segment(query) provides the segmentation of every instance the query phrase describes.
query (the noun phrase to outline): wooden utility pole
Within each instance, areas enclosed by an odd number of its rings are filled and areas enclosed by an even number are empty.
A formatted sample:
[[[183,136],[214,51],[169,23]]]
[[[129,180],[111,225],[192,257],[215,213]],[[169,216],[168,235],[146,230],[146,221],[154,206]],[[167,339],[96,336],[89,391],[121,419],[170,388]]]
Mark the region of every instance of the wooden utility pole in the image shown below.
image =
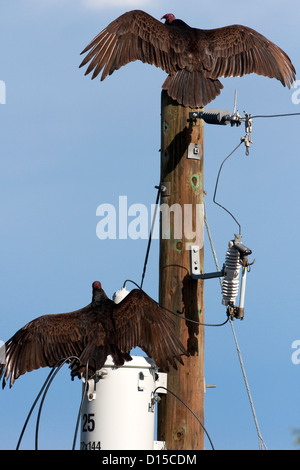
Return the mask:
[[[185,366],[179,366],[177,371],[172,369],[168,374],[168,389],[181,398],[193,411],[204,425],[204,327],[184,320],[188,318],[204,323],[203,280],[193,280],[190,276],[190,245],[198,245],[200,249],[201,272],[203,272],[204,219],[203,170],[203,142],[204,126],[202,120],[190,121],[189,114],[192,110],[182,106],[173,100],[163,90],[161,109],[161,182],[164,188],[161,198],[160,233],[159,300],[161,305],[182,315],[183,320],[174,317],[178,336],[190,354],[189,358],[183,357]],[[171,394],[161,395],[161,401],[158,407],[158,439],[165,441],[167,450],[204,450],[204,433],[198,422],[189,410]],[[168,226],[168,215],[170,222]]]

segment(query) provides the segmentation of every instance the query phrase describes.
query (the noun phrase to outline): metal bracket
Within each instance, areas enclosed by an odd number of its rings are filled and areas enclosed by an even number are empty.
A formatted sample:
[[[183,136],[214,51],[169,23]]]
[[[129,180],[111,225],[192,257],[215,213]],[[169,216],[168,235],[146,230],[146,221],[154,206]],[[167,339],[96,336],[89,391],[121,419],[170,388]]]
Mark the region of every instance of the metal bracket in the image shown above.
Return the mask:
[[[188,147],[188,154],[187,158],[190,159],[202,160],[201,159],[201,144],[194,143],[190,143]]]
[[[96,399],[96,381],[94,378],[90,378],[88,381],[88,385],[87,387],[86,394],[88,401],[92,401]],[[82,376],[82,380],[84,384],[85,382],[85,380]]]
[[[209,389],[215,389],[216,387],[216,385],[214,384],[206,384],[206,381],[204,377],[204,393],[206,393],[206,390]]]
[[[199,246],[195,245],[191,246],[190,255],[191,277],[194,279],[210,279],[224,276],[224,267],[223,267],[222,271],[203,274],[200,273],[201,266],[200,265],[200,250]]]
[[[162,372],[156,372],[155,377],[155,388],[158,389],[153,395],[151,399],[151,403],[149,405],[149,411],[153,412],[155,404],[160,402],[161,400],[161,396],[160,398],[159,394],[167,394],[167,375],[169,374]]]
[[[158,372],[157,374],[156,372],[155,384],[156,388],[161,387],[163,387],[157,393],[161,394],[165,394],[168,392],[165,390],[167,387],[167,378],[168,374],[164,372]]]
[[[171,183],[169,182],[162,182],[160,192],[161,190],[161,195],[162,197],[166,197],[170,196],[171,192]]]

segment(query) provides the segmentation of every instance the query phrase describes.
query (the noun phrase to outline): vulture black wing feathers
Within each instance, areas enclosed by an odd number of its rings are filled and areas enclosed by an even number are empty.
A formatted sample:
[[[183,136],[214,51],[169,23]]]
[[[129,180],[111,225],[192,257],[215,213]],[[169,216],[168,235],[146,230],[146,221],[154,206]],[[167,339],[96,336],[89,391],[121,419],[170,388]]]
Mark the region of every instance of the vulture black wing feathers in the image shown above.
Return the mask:
[[[225,27],[211,30],[196,30],[197,38],[204,52],[204,57],[203,66],[207,77],[214,79],[221,77],[240,77],[246,74],[254,73],[277,79],[285,86],[290,87],[295,78],[295,70],[289,58],[284,51],[265,37],[251,28],[240,25],[233,25]]]
[[[169,314],[142,290],[134,289],[120,303],[115,305],[113,312],[113,319],[116,329],[116,342],[122,351],[128,352],[137,345],[147,353],[149,357],[153,358],[158,368],[167,372],[170,365],[177,370],[177,362],[183,364],[181,355],[187,355],[187,353],[176,335],[173,321]]]
[[[253,73],[277,79],[285,86],[289,87],[295,79],[295,70],[291,61],[285,52],[258,32],[245,26],[235,25],[209,30],[192,28],[181,20],[176,20],[173,14],[168,14],[163,17],[166,21],[164,24],[141,10],[133,10],[122,15],[107,26],[81,53],[88,53],[80,66],[86,65],[89,61],[86,75],[93,71],[92,78],[96,77],[104,67],[101,80],[125,64],[137,60],[156,66],[167,72],[168,76],[162,86],[169,96],[181,104],[192,108],[205,106],[215,98],[223,87],[218,78],[223,77],[233,77]]]
[[[95,37],[81,53],[82,54],[88,53],[80,65],[80,68],[90,62],[85,74],[89,74],[93,70],[93,80],[104,69],[100,80],[104,80],[106,76],[111,74],[122,66],[137,60],[154,65],[162,69],[168,73],[174,74],[178,69],[177,62],[181,63],[183,54],[186,47],[184,38],[178,37],[175,31],[168,31],[164,24],[142,11],[138,10],[133,10],[122,15],[111,23]]]
[[[54,367],[58,362],[71,356],[79,357],[85,346],[88,341],[88,330],[89,318],[91,314],[91,308],[89,306],[74,312],[60,314],[44,315],[37,318],[27,324],[15,333],[5,344],[5,364],[0,364],[0,380],[3,376],[3,389],[10,376],[10,388],[16,379],[27,372],[44,367]]]

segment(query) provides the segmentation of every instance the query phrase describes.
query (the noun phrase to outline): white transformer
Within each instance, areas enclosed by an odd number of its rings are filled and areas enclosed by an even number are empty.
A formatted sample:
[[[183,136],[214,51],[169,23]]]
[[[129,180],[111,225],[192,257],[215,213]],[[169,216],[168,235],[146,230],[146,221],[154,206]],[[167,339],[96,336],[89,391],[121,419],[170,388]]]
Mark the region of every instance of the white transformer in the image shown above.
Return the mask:
[[[103,368],[97,373],[95,378],[89,379],[88,388],[85,394],[81,418],[81,450],[152,450],[160,444],[154,441],[155,431],[155,403],[154,390],[160,385],[166,387],[166,374],[156,374],[156,366],[152,359],[140,356],[133,356],[132,361],[127,362],[121,367],[115,367],[111,357],[109,356]],[[83,383],[83,394],[85,390],[85,383]]]

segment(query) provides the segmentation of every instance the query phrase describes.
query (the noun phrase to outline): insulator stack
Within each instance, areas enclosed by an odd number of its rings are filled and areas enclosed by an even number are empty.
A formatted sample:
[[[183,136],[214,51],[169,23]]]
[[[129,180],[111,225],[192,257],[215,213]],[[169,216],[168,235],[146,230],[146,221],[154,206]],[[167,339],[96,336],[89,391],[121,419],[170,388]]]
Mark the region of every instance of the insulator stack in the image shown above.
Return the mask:
[[[228,245],[228,250],[226,253],[224,268],[224,277],[222,285],[222,296],[223,294],[222,304],[226,306],[230,304],[234,304],[239,291],[239,278],[241,266],[240,263],[240,256],[239,252],[235,246],[233,241],[230,241]]]

